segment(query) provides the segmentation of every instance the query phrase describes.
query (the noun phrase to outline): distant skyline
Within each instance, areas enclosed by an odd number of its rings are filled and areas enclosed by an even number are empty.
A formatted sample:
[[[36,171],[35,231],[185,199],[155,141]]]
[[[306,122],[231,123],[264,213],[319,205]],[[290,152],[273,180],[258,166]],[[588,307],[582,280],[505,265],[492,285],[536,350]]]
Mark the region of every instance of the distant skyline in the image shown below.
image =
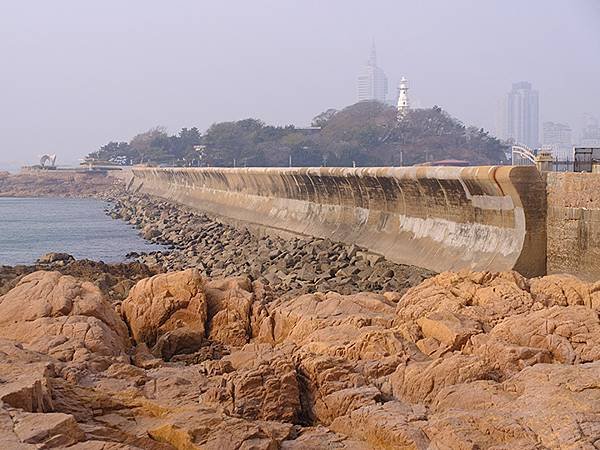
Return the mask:
[[[162,2],[157,0],[85,2],[73,0],[35,1],[0,3],[0,53],[3,57],[0,78],[0,168],[16,168],[24,163],[33,163],[41,153],[57,153],[59,164],[72,163],[111,140],[124,140],[160,124],[173,134],[182,127],[208,128],[214,122],[254,117],[276,125],[307,125],[313,116],[329,108],[342,108],[356,102],[356,77],[369,53],[373,38],[376,42],[378,63],[389,79],[389,97],[395,96],[401,76],[409,78],[411,98],[421,107],[440,106],[465,123],[495,132],[496,101],[517,81],[530,81],[540,95],[540,122],[567,123],[572,129],[575,142],[583,126],[584,112],[600,118],[600,26],[600,0],[477,1],[471,0],[412,2],[373,0],[366,9],[362,0],[315,1],[247,0]]]
[[[501,122],[502,128],[495,130],[499,138],[506,139],[510,139],[519,144],[523,144],[533,149],[538,148],[540,143],[539,97],[538,91],[533,88],[532,84],[526,81],[513,83],[511,91],[506,94],[501,104],[502,112]]]
[[[550,151],[556,157],[562,160],[573,160],[573,144],[572,129],[566,124],[551,122],[544,122],[542,125],[542,144],[544,149]]]

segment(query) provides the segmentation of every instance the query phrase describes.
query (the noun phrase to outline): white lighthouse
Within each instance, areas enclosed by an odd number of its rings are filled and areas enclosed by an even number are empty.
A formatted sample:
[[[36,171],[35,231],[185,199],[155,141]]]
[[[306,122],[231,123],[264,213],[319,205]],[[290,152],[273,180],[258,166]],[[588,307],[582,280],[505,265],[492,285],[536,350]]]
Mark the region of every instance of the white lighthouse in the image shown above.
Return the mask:
[[[408,80],[403,76],[399,85],[399,94],[397,106],[398,116],[399,118],[403,118],[409,110],[408,85]]]

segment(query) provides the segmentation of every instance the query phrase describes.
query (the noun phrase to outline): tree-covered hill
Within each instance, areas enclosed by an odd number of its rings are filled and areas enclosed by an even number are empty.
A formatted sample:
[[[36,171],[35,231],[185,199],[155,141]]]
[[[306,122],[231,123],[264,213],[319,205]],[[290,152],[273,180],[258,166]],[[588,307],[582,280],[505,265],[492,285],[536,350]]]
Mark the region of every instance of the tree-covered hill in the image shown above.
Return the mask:
[[[376,102],[359,102],[340,111],[330,109],[316,116],[312,128],[304,128],[272,126],[255,119],[215,123],[202,135],[197,128],[184,128],[176,135],[170,136],[161,128],[155,128],[136,136],[129,142],[111,142],[90,154],[87,158],[123,164],[146,163],[164,165],[193,166],[288,166],[291,160],[293,166],[388,166],[411,165],[449,159],[464,160],[474,165],[506,163],[505,157],[506,145],[482,129],[467,127],[438,107],[412,110],[399,121],[395,108]]]

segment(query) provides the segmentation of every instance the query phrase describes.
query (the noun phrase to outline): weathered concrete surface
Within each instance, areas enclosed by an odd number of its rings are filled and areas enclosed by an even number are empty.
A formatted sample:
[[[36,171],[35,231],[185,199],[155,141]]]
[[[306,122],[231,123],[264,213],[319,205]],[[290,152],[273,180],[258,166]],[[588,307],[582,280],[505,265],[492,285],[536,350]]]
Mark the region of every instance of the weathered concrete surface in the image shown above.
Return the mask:
[[[600,175],[588,173],[546,173],[548,202],[547,233],[548,273],[569,273],[574,274],[583,279],[594,281],[600,279]]]
[[[465,269],[498,271],[515,269],[528,276],[544,274],[546,267],[545,185],[535,167],[486,166],[461,168],[451,167],[389,168],[295,168],[291,169],[269,168],[228,169],[224,168],[134,168],[128,188],[172,200],[225,217],[292,233],[322,237],[363,246],[396,262],[418,266],[437,271]]]

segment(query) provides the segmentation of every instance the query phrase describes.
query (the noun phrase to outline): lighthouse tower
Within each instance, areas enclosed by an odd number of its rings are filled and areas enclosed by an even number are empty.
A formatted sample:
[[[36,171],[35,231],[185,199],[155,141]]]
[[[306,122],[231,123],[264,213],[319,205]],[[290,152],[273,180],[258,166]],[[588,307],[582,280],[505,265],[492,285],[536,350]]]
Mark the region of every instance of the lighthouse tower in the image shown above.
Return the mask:
[[[408,80],[404,77],[402,77],[399,87],[399,94],[397,106],[398,116],[399,118],[403,118],[407,113],[409,109],[408,86]]]

